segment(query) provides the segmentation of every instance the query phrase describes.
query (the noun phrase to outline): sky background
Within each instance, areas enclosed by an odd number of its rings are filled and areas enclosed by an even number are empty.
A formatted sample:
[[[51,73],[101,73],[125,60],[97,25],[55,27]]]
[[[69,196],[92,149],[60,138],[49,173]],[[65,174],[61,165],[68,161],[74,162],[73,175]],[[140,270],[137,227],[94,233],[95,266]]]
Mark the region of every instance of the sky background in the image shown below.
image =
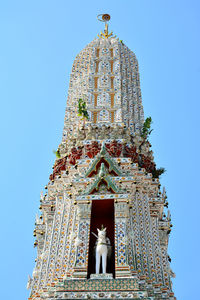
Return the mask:
[[[0,265],[1,299],[11,300],[26,300],[29,294],[26,288],[28,274],[32,274],[37,251],[33,247],[34,239],[33,235],[35,216],[39,207],[40,192],[48,182],[55,157],[53,151],[61,141],[70,72],[74,58],[103,28],[103,24],[97,21],[96,16],[101,13],[111,13],[110,29],[138,56],[142,95],[145,117],[151,116],[153,120],[153,131],[150,139],[158,167],[165,167],[167,171],[161,178],[161,183],[166,187],[173,225],[169,246],[169,253],[172,259],[171,266],[177,277],[173,280],[174,291],[178,300],[199,300],[200,243],[199,224],[200,205],[199,194],[199,129],[200,48],[199,34],[200,26],[200,2],[193,0],[187,1],[181,0],[128,0],[74,1],[62,0],[6,1],[0,0],[0,91],[1,107],[0,112],[1,156],[1,211],[0,226],[1,230]]]

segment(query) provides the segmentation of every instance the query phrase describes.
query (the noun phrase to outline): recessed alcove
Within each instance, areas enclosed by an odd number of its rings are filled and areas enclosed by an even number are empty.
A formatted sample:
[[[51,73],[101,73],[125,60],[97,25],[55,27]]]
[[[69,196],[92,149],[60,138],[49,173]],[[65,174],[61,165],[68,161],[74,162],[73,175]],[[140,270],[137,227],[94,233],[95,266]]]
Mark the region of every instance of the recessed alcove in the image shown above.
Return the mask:
[[[115,274],[115,258],[114,235],[114,200],[112,199],[107,199],[103,200],[93,200],[92,203],[91,217],[90,234],[89,252],[88,267],[88,278],[90,278],[90,275],[95,273],[95,249],[96,237],[91,233],[94,232],[97,236],[97,228],[101,229],[102,225],[107,228],[106,233],[107,231],[107,236],[110,240],[110,241],[112,248],[111,257],[107,259],[107,273],[112,273],[114,278]],[[102,272],[102,268],[100,266],[100,273]]]

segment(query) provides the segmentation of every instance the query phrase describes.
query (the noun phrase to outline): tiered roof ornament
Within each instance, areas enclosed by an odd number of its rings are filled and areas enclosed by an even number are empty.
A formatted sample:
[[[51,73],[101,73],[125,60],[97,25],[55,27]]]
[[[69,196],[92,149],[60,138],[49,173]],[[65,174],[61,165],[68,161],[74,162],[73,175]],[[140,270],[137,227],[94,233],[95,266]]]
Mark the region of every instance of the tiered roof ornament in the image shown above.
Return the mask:
[[[106,39],[113,36],[114,37],[117,37],[112,35],[114,34],[112,33],[114,32],[110,32],[109,34],[108,29],[108,23],[107,23],[110,19],[111,18],[109,14],[101,14],[97,16],[97,19],[100,21],[105,23],[105,26],[104,33],[101,32],[99,36],[98,34],[98,37]]]

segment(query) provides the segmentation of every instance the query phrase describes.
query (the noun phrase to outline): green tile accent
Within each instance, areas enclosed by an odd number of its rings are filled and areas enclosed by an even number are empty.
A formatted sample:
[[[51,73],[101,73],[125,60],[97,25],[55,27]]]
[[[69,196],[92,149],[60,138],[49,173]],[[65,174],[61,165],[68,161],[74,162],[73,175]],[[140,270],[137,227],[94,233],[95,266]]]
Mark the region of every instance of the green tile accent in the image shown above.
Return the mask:
[[[68,291],[123,291],[127,290],[128,291],[135,290],[139,290],[137,279],[133,278],[129,279],[128,278],[124,279],[105,279],[97,280],[93,279],[83,280],[75,280],[77,279],[71,280],[63,280],[65,281],[58,286],[63,290]]]

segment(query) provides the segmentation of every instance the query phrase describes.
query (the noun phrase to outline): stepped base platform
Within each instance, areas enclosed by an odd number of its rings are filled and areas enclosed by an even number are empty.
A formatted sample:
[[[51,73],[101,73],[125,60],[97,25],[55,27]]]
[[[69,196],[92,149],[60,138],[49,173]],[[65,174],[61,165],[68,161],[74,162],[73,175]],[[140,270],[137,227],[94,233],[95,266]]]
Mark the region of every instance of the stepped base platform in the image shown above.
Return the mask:
[[[151,292],[147,290],[141,290],[141,286],[139,286],[138,279],[137,277],[125,278],[119,278],[115,279],[111,278],[112,274],[106,273],[108,274],[91,274],[90,279],[65,279],[54,286],[51,286],[48,291],[43,294],[43,299],[53,300],[56,299],[114,299],[133,299],[140,300],[138,299],[151,300],[174,300],[175,298],[171,295],[172,297],[159,291],[155,294],[151,289]]]
[[[60,298],[56,298],[57,299],[64,299],[62,300],[71,299],[133,299],[138,300],[142,299],[147,300],[152,300],[155,298],[149,297],[147,296],[147,292],[125,292],[127,291],[121,292],[113,292],[115,291],[111,292],[70,292],[63,294],[64,295]],[[50,300],[54,300],[55,298],[47,298]]]

